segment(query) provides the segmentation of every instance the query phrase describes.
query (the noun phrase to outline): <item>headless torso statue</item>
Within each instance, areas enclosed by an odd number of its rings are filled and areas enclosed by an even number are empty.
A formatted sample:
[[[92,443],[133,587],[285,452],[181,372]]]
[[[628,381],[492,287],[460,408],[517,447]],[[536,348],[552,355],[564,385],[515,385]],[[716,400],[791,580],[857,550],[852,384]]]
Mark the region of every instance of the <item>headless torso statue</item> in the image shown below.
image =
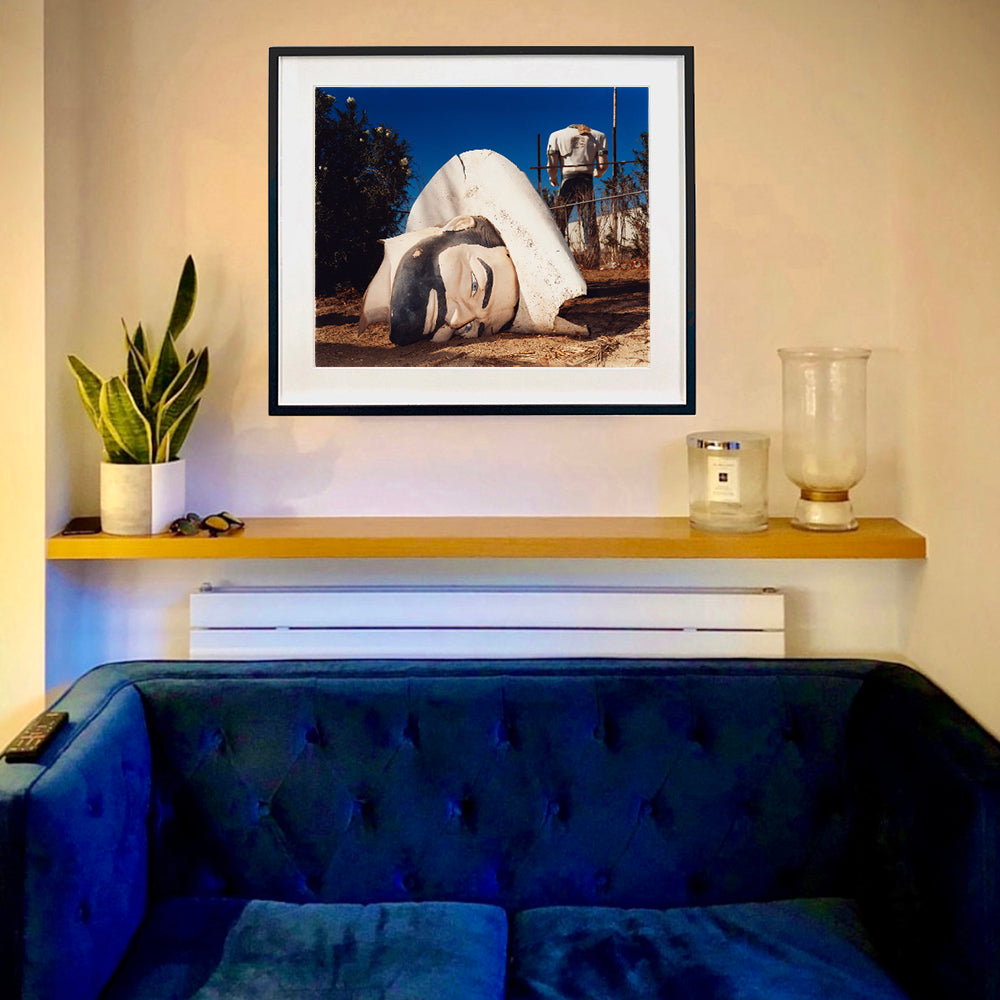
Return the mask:
[[[593,184],[593,178],[603,176],[608,166],[606,135],[583,124],[575,124],[551,133],[547,146],[547,160],[550,183],[559,189],[554,205],[556,220],[568,242],[568,220],[574,206],[578,209],[587,263],[591,266],[599,266],[599,234]]]

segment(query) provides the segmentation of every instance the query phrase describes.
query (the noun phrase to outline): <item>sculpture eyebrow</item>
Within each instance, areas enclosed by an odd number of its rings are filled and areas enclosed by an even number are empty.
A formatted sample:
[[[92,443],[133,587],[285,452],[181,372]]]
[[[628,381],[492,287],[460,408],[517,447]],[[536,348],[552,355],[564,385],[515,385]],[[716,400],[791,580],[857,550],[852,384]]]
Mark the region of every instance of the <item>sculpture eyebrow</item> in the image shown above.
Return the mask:
[[[493,284],[493,269],[481,258],[476,258],[482,265],[486,274],[486,281],[482,305],[485,308],[488,304],[491,296]]]

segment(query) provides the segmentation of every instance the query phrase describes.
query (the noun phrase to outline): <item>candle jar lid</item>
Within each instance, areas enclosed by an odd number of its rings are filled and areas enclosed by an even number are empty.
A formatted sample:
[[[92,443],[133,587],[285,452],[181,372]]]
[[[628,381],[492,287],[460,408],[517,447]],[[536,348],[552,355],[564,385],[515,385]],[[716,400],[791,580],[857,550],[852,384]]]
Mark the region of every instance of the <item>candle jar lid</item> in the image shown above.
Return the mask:
[[[723,431],[707,433],[702,432],[687,435],[687,443],[689,447],[717,451],[738,451],[745,447],[770,443],[767,434],[756,432],[737,432]]]

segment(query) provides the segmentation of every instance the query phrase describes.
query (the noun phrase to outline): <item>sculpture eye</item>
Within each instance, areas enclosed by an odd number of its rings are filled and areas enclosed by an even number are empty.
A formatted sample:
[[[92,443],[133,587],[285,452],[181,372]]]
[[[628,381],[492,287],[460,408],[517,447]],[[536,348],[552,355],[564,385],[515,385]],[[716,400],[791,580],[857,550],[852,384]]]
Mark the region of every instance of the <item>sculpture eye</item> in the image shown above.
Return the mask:
[[[473,273],[471,281],[471,289],[473,295],[478,291],[479,286],[476,278]]]

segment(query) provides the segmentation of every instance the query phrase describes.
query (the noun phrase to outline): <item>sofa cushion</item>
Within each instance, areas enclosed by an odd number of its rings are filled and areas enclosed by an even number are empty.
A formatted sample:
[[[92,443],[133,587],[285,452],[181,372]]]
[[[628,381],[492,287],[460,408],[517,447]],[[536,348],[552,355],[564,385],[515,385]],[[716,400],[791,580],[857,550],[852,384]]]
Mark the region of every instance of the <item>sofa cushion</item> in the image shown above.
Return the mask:
[[[176,899],[157,906],[141,931],[123,967],[104,996],[106,1000],[252,1000],[294,996],[295,1000],[339,1000],[386,996],[401,999],[501,1000],[504,995],[507,925],[505,911],[486,905],[442,903],[353,905],[349,904],[306,904],[218,899]]]
[[[814,899],[665,910],[554,907],[521,912],[513,919],[510,998],[556,1000],[631,1000],[637,998],[692,1000],[817,1000],[828,997],[840,1000],[904,1000],[905,996],[877,963],[852,905],[844,899]]]

